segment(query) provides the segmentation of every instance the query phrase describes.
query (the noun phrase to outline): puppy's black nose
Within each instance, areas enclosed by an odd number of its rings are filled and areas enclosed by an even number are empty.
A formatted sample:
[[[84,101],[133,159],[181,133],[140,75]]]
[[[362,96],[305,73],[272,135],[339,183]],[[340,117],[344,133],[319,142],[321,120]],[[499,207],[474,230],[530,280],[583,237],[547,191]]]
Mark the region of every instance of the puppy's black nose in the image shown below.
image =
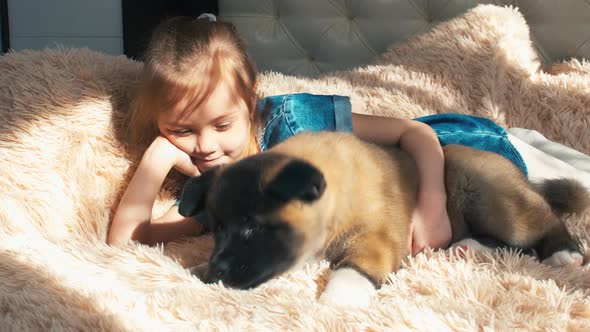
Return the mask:
[[[225,276],[229,269],[230,265],[228,262],[224,261],[214,261],[210,263],[210,264],[208,273],[210,278],[216,281],[218,280],[222,280],[224,276]]]

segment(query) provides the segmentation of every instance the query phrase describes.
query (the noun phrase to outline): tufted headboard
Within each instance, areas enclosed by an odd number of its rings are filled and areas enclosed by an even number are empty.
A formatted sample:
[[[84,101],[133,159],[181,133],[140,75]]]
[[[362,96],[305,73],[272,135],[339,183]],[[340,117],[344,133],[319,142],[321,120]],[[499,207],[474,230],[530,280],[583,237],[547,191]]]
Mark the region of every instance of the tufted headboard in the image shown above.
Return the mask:
[[[326,72],[366,64],[392,44],[403,40],[415,34],[426,31],[439,22],[452,18],[481,3],[517,6],[529,25],[532,39],[543,61],[549,63],[574,57],[590,59],[590,0],[508,0],[486,1],[456,0],[239,0],[219,0],[219,16],[235,24],[246,43],[260,71],[272,70],[288,74],[314,77]]]

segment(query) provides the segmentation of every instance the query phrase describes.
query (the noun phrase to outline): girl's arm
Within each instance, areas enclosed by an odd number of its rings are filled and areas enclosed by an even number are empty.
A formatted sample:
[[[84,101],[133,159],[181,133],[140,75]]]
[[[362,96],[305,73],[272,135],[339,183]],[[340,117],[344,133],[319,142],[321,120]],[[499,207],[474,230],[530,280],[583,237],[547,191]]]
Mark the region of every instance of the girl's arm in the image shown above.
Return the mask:
[[[108,236],[107,243],[112,244],[124,244],[131,240],[150,245],[170,241],[185,235],[193,235],[204,230],[194,219],[181,216],[178,212],[178,208],[174,206],[161,217],[152,221],[152,209],[156,198],[166,176],[173,167],[177,167],[183,173],[196,173],[195,169],[187,169],[191,163],[187,156],[175,147],[165,137],[157,137],[144,154],[119,204],[114,216]]]
[[[449,244],[451,237],[450,221],[446,209],[446,194],[444,180],[444,155],[437,137],[433,130],[427,125],[417,121],[352,113],[353,130],[355,135],[362,139],[379,144],[399,144],[401,148],[409,153],[416,161],[420,178],[417,206],[413,215],[409,248],[414,255],[426,247],[439,248],[445,247]]]

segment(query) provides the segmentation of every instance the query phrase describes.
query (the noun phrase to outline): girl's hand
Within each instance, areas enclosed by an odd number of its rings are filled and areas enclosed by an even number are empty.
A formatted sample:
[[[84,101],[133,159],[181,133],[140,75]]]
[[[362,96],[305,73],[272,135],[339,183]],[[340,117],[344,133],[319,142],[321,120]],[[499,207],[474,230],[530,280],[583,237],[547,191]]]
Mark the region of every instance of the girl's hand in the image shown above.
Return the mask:
[[[452,233],[450,222],[444,202],[430,200],[425,202],[419,202],[413,213],[412,219],[412,223],[410,227],[409,248],[408,248],[413,256],[417,254],[428,247],[436,249],[445,248],[449,245],[451,239]]]
[[[145,244],[165,243],[184,235],[194,235],[197,231],[194,220],[181,216],[175,206],[157,220],[152,220],[152,211],[155,200],[167,175],[171,169],[175,168],[182,173],[191,176],[201,175],[198,169],[190,160],[190,156],[179,149],[163,136],[159,136],[147,148],[120,201],[112,221],[107,240],[108,244],[124,244],[131,240],[135,240]]]
[[[170,161],[175,169],[185,175],[193,177],[196,176],[200,176],[201,174],[197,166],[192,163],[191,158],[188,154],[181,150],[173,144],[164,136],[160,135],[153,142],[151,147],[158,151],[158,154],[163,158]]]

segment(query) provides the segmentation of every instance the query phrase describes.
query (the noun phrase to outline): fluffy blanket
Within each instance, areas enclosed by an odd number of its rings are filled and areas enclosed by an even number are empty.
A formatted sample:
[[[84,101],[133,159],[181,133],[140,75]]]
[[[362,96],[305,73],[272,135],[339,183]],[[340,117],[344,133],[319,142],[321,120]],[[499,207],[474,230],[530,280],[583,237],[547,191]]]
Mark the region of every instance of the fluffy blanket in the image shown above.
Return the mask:
[[[367,309],[336,308],[317,303],[316,298],[325,281],[327,269],[325,261],[286,275],[250,291],[230,290],[218,285],[205,285],[183,268],[206,260],[211,246],[210,237],[188,238],[157,248],[135,244],[115,249],[105,244],[110,216],[139,157],[139,149],[124,143],[128,108],[142,63],[78,48],[10,53],[0,58],[0,221],[0,330],[103,330],[107,331],[262,330],[580,330],[590,329],[590,267],[558,269],[544,266],[534,259],[506,251],[490,255],[469,254],[464,260],[452,257],[446,252],[427,252],[408,259],[403,270],[391,275],[388,284],[378,291],[374,303]],[[356,111],[390,116],[409,117],[445,112],[468,113],[488,117],[503,125],[535,129],[547,137],[588,154],[590,150],[590,63],[573,60],[543,69],[531,42],[528,27],[517,9],[481,5],[462,16],[441,24],[424,34],[390,48],[373,65],[330,74],[314,80],[267,73],[261,75],[260,96],[301,91],[350,95]],[[581,243],[587,260],[590,256],[590,214],[568,219],[568,224]],[[178,183],[170,181],[159,197],[153,213],[161,213],[172,204],[172,187]]]

